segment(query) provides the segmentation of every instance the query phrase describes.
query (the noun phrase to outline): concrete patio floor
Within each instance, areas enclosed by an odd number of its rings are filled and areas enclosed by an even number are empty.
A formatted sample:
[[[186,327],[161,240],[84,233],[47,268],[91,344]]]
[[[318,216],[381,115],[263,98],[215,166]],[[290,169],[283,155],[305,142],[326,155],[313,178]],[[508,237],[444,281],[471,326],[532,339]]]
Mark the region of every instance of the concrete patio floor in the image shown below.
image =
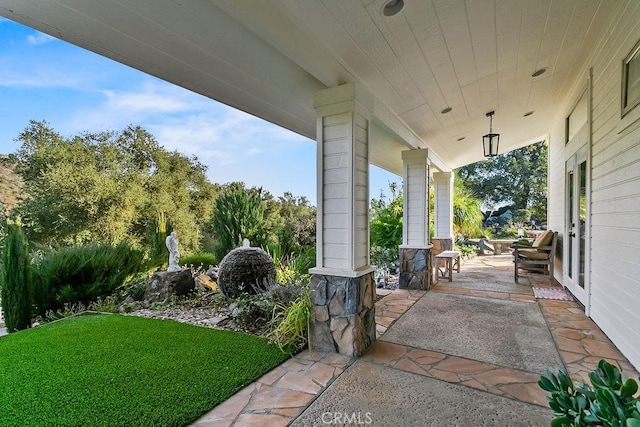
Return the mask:
[[[546,403],[545,394],[535,383],[546,368],[565,368],[575,380],[586,377],[602,357],[619,364],[628,375],[637,377],[637,373],[576,302],[538,299],[533,294],[531,286],[548,287],[547,277],[533,274],[524,276],[520,284],[513,283],[512,256],[506,255],[477,257],[465,263],[460,273],[454,273],[453,282],[442,281],[429,292],[401,290],[391,292],[375,304],[378,342],[357,360],[331,353],[302,352],[265,375],[202,417],[194,426],[320,426],[324,425],[439,426],[548,426],[552,414]]]

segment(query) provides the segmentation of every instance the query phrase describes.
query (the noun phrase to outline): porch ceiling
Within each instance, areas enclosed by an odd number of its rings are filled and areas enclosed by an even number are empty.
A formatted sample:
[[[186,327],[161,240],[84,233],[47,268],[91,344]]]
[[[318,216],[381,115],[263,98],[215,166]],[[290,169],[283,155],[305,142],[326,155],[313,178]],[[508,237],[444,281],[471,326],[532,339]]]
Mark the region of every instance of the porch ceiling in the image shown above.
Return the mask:
[[[0,0],[0,15],[32,27],[315,139],[316,121],[311,99],[314,91],[355,80],[375,95],[371,162],[399,174],[401,170],[400,150],[410,147],[430,147],[434,164],[444,170],[482,159],[481,136],[489,131],[485,113],[495,109],[494,130],[501,134],[501,153],[544,139],[555,116],[566,113],[559,108],[581,77],[578,73],[596,39],[604,29],[615,0],[406,0],[402,13],[386,18],[380,12],[386,0],[129,0],[105,0],[90,2],[82,0]],[[539,68],[547,68],[547,72],[535,78],[530,75]],[[454,109],[446,115],[439,112],[448,106]]]

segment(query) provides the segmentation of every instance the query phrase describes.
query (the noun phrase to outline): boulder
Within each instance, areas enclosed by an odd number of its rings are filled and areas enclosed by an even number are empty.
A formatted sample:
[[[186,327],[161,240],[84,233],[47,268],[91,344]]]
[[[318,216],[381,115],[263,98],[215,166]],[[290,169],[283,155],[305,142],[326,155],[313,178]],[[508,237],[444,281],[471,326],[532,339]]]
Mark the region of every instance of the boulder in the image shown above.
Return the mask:
[[[168,271],[160,271],[153,274],[147,283],[144,296],[144,300],[155,301],[162,301],[174,294],[178,296],[182,296],[192,292],[195,288],[195,282],[190,269],[182,269],[182,270],[170,272]]]
[[[201,274],[195,278],[196,286],[200,289],[206,291],[216,291],[217,289],[217,285],[216,283],[209,275],[205,274]]]

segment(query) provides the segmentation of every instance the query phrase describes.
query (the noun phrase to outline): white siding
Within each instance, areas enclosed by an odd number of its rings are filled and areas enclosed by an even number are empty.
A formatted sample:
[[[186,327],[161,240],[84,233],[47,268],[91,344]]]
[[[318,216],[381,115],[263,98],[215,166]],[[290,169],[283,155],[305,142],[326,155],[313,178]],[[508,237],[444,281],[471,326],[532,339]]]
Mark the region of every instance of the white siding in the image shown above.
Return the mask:
[[[406,170],[405,194],[406,202],[405,209],[407,210],[405,217],[406,236],[404,244],[410,246],[416,245],[421,246],[428,244],[428,214],[427,210],[428,204],[428,173],[426,159],[424,163],[405,164]]]
[[[354,123],[355,134],[354,167],[354,238],[354,263],[353,268],[356,269],[369,265],[369,223],[368,210],[369,190],[368,192],[369,180],[368,143],[368,120],[356,112]]]
[[[640,2],[632,0],[618,2],[606,32],[594,47],[593,52],[582,70],[585,76],[590,66],[593,70],[591,173],[590,283],[591,287],[590,314],[593,319],[636,368],[640,368],[640,263],[640,106],[621,119],[621,74],[622,60],[640,37]],[[549,181],[549,227],[559,230],[564,228],[564,127],[563,118],[558,118],[551,135]],[[573,102],[577,99],[583,82],[576,85]],[[572,100],[568,99],[565,113],[568,113]]]
[[[323,230],[322,241],[323,266],[329,268],[348,269],[350,263],[349,248],[350,216],[349,207],[350,203],[348,187],[350,183],[351,163],[351,147],[352,126],[351,113],[344,113],[323,117],[322,122],[323,148],[322,177],[323,192],[322,215]]]
[[[322,159],[322,267],[333,269],[348,270],[354,271],[369,264],[369,230],[368,207],[369,193],[368,189],[369,175],[368,150],[368,120],[355,110],[343,113],[328,115],[322,118],[322,142],[323,146]]]
[[[444,173],[434,173],[434,206],[435,214],[434,219],[435,237],[444,238],[453,237],[453,231],[452,227],[453,221],[453,190],[452,173],[446,172]]]

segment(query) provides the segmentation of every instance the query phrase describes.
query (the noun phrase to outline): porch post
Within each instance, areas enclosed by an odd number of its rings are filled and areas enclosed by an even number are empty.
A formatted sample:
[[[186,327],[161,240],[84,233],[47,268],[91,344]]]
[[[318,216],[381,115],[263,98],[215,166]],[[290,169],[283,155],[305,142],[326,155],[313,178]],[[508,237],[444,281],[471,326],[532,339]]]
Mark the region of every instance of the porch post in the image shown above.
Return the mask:
[[[402,151],[403,167],[403,242],[399,249],[400,272],[399,287],[403,289],[419,289],[428,290],[432,283],[431,270],[431,246],[429,242],[429,171],[428,150],[424,149]]]
[[[313,349],[335,351],[348,356],[360,356],[363,350],[375,342],[375,288],[373,276],[374,268],[369,265],[369,168],[368,155],[369,127],[373,98],[361,87],[353,83],[342,85],[314,93],[314,105],[317,115],[317,221],[316,248],[317,254],[316,267],[311,269],[311,345]]]
[[[435,231],[433,241],[432,240],[434,254],[447,250],[453,249],[453,177],[453,172],[438,172],[433,174],[434,186],[434,208],[435,212],[434,221],[434,227]]]

